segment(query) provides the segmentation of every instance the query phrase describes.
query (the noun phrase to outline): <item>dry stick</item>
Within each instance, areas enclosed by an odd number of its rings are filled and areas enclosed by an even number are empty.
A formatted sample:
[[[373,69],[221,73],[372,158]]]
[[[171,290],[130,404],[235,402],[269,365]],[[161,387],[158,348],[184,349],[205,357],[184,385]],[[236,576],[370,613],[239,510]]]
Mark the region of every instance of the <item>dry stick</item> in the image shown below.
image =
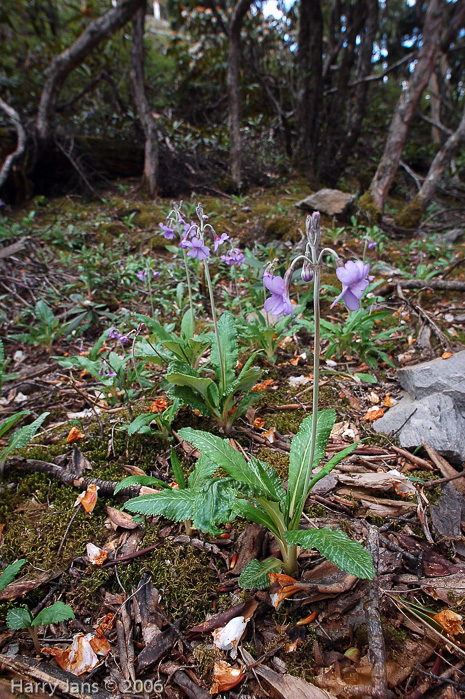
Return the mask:
[[[66,528],[65,532],[61,541],[57,552],[57,556],[60,557],[68,534],[73,522],[77,515],[80,510],[81,504],[80,502],[76,508],[76,511],[72,516]]]
[[[377,571],[374,579],[368,582],[365,599],[366,607],[366,622],[369,650],[368,654],[371,667],[371,674],[373,686],[373,696],[385,699],[389,696],[387,684],[386,661],[386,653],[380,613],[380,602],[378,572]],[[368,525],[367,547],[371,554],[375,570],[378,571],[379,557],[379,532],[377,527],[373,525]]]
[[[124,555],[116,559],[109,560],[100,567],[107,568],[120,563],[126,562],[132,560],[137,557],[150,553],[161,546],[162,542],[153,545],[141,550],[136,551],[132,553]]]
[[[414,464],[420,466],[429,470],[434,470],[434,468],[430,462],[415,455],[410,453],[410,452],[401,448],[392,445],[392,449],[398,454],[402,456]]]

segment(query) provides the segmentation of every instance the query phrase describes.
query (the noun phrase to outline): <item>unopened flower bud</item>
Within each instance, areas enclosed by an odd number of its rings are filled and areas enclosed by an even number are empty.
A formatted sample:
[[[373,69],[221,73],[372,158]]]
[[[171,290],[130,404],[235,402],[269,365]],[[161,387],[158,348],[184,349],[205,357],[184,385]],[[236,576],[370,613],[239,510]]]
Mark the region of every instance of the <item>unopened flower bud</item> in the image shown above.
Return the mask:
[[[313,270],[309,262],[308,261],[304,261],[304,262],[301,273],[301,277],[303,281],[307,283],[312,281],[313,277]]]

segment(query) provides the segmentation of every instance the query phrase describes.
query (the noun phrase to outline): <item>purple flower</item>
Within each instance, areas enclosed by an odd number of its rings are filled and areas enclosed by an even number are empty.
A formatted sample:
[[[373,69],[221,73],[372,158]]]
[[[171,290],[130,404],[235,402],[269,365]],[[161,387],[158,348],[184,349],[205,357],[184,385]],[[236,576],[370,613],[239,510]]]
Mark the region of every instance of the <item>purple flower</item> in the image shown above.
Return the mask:
[[[370,241],[368,245],[368,249],[374,249],[372,248],[376,247],[376,243],[377,244],[376,241]]]
[[[200,260],[204,260],[208,258],[210,254],[209,248],[205,246],[201,238],[197,237],[194,237],[190,240],[184,239],[181,244],[182,247],[189,248],[187,255],[193,258],[196,258]]]
[[[157,277],[161,274],[160,273],[159,271],[152,270],[153,277]]]
[[[224,233],[219,237],[215,235],[214,243],[213,247],[214,251],[214,253],[218,252],[219,247],[226,241],[229,239],[229,235],[226,233]]]
[[[226,263],[230,265],[235,265],[239,266],[244,262],[245,256],[243,252],[238,248],[234,248],[229,251],[223,255],[221,255],[221,259]]]
[[[194,236],[196,232],[197,228],[195,223],[191,222],[192,223],[185,223],[184,226],[184,238],[190,238]]]
[[[286,288],[286,284],[282,277],[269,274],[265,274],[263,278],[264,285],[271,293],[271,297],[266,300],[264,306],[264,310],[273,315],[278,316],[284,314],[294,316],[294,311],[292,303],[290,302],[288,289]]]
[[[123,345],[127,343],[129,340],[128,336],[127,336],[123,334],[119,334],[118,337],[118,339]]]
[[[119,331],[115,328],[113,326],[108,332],[108,338],[113,339],[118,339],[119,335]]]
[[[362,296],[364,290],[368,287],[370,278],[369,276],[370,264],[366,264],[361,261],[347,261],[345,265],[336,269],[336,274],[343,286],[341,294],[335,300],[331,306],[331,309],[342,297],[349,311],[354,311],[359,309],[360,305],[359,301]]]
[[[147,270],[139,270],[137,273],[138,280],[139,279],[143,283],[147,275]]]
[[[305,260],[302,268],[301,275],[302,280],[307,283],[312,281],[313,277],[313,270],[310,264],[307,260]]]
[[[159,226],[162,230],[163,234],[166,239],[170,240],[174,239],[175,235],[175,233],[174,229],[162,223],[159,223]]]

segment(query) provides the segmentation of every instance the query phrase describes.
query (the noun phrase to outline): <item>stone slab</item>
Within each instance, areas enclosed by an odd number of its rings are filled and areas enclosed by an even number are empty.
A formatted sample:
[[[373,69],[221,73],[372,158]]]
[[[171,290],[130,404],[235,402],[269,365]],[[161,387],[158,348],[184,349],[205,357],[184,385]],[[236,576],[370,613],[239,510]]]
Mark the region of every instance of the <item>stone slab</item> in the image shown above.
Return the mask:
[[[355,200],[355,195],[332,189],[322,189],[314,194],[307,197],[296,204],[297,208],[312,212],[317,211],[331,216],[338,215],[343,215],[347,213]]]

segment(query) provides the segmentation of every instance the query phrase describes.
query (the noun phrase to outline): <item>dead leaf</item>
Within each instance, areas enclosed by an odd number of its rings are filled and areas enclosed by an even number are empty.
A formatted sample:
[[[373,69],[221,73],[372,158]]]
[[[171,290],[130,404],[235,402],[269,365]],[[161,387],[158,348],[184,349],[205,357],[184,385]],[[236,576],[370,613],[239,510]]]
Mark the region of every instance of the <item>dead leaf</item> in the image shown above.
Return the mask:
[[[85,437],[84,433],[75,426],[73,426],[68,434],[66,441],[66,443],[71,443],[81,439]]]
[[[245,620],[244,616],[238,616],[231,619],[224,627],[215,629],[212,633],[213,637],[213,642],[216,647],[221,650],[230,651],[230,655],[232,659],[236,659],[237,655],[237,647],[245,632],[249,619]]]
[[[147,475],[145,471],[136,466],[130,465],[123,465],[122,467],[125,471],[131,475]]]
[[[157,413],[162,412],[167,409],[168,405],[168,401],[164,398],[159,398],[157,399],[151,403],[151,412],[153,413]]]
[[[215,662],[213,672],[213,683],[209,694],[215,694],[220,692],[224,692],[236,686],[244,677],[244,671],[240,668],[232,667],[224,661],[220,660]]]
[[[387,492],[392,491],[401,496],[411,498],[416,496],[417,492],[411,481],[404,475],[395,469],[393,469],[388,472],[382,472],[382,471],[370,473],[350,474],[338,474],[338,480],[342,483],[360,488],[364,488],[380,492]]]
[[[454,636],[463,634],[464,630],[462,625],[463,617],[450,609],[446,609],[433,616],[433,619],[437,621],[450,635]]]
[[[276,610],[278,610],[282,602],[287,598],[300,591],[301,588],[295,586],[296,580],[290,576],[278,573],[269,573],[269,577],[271,585],[269,590],[271,601]]]
[[[88,543],[86,547],[87,557],[90,563],[93,565],[101,566],[106,560],[108,556],[108,552],[98,547],[92,543]]]
[[[445,360],[448,359],[454,355],[450,352],[446,351],[441,355],[441,358]]]
[[[392,398],[390,393],[387,393],[383,401],[383,406],[387,408],[389,408],[394,407],[397,403],[398,401]]]
[[[0,592],[0,602],[11,601],[21,598],[31,591],[40,586],[61,575],[61,573],[43,573],[34,580],[20,580],[10,583],[4,590]]]
[[[276,429],[275,427],[271,427],[270,429],[262,433],[262,436],[266,438],[270,443],[274,443],[275,439],[275,435]]]
[[[99,662],[98,655],[103,656],[107,655],[110,651],[110,647],[107,640],[104,636],[99,636],[79,634],[73,637],[73,643],[68,649],[64,650],[57,648],[42,648],[42,651],[48,653],[53,656],[60,667],[64,670],[78,676],[91,671]]]
[[[137,523],[133,519],[131,515],[115,508],[107,506],[107,513],[109,517],[114,529],[118,527],[131,530],[137,528]]]
[[[264,419],[260,417],[257,417],[253,422],[253,426],[257,428],[258,429],[262,429],[264,426]]]
[[[317,615],[317,612],[315,611],[303,619],[299,620],[295,625],[300,626],[308,624],[312,622],[316,619]]]
[[[384,411],[382,408],[378,408],[374,406],[371,408],[369,408],[365,415],[362,418],[371,422],[375,421],[384,416]]]
[[[436,450],[423,441],[422,440],[422,445],[427,452],[429,457],[440,471],[444,478],[449,478],[452,476],[457,475],[457,470],[452,467],[447,460],[442,457]],[[450,482],[461,493],[465,495],[465,478],[457,478]]]
[[[275,383],[273,379],[267,379],[260,383],[255,385],[251,390],[254,391],[259,391],[266,390],[267,388]]]

